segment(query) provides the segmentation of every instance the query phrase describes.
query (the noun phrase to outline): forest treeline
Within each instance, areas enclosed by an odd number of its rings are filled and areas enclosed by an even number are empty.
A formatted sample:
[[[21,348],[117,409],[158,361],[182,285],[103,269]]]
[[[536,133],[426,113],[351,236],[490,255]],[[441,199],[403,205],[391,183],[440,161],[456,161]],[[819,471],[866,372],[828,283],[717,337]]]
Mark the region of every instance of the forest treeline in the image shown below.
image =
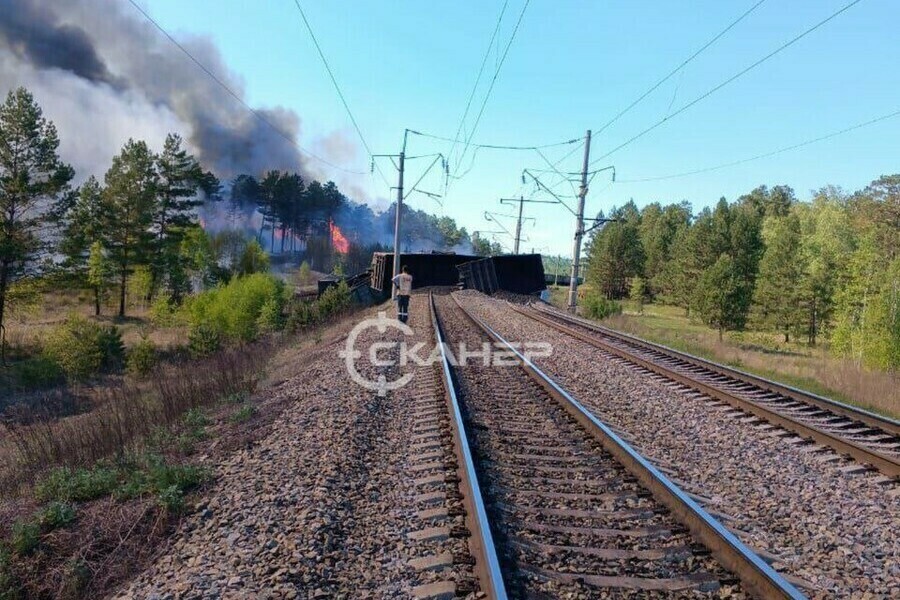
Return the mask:
[[[394,207],[380,214],[347,198],[333,182],[308,181],[296,173],[271,171],[261,176],[241,175],[231,182],[228,194],[214,174],[204,169],[176,133],[168,135],[162,148],[154,151],[145,141],[130,139],[112,161],[102,180],[90,175],[81,186],[72,186],[76,172],[60,159],[58,133],[26,88],[11,90],[0,108],[0,333],[12,301],[28,304],[44,289],[90,289],[97,315],[108,295],[116,294],[119,316],[125,316],[130,300],[137,297],[144,306],[162,300],[177,305],[190,293],[226,284],[232,278],[268,269],[269,258],[263,247],[278,251],[302,242],[304,254],[317,258],[317,269],[341,266],[347,273],[368,267],[373,249],[379,249],[379,231],[392,231]],[[451,219],[404,207],[404,248],[450,249],[460,245],[483,253],[498,252],[497,246],[470,236]],[[201,208],[224,207],[232,223],[202,224]],[[339,254],[332,246],[330,223],[340,224],[349,243]],[[263,218],[258,232],[249,226],[257,209]]]
[[[665,205],[651,203],[639,210],[632,201],[605,216],[618,219],[592,234],[587,249],[587,279],[608,299],[631,297],[638,301],[653,300],[678,306],[721,333],[727,330],[755,329],[780,332],[786,341],[796,337],[814,345],[825,339],[833,352],[874,368],[900,369],[900,175],[882,176],[864,189],[850,193],[831,186],[820,189],[809,202],[800,202],[788,186],[760,187],[730,203],[725,198],[694,215],[688,202]]]

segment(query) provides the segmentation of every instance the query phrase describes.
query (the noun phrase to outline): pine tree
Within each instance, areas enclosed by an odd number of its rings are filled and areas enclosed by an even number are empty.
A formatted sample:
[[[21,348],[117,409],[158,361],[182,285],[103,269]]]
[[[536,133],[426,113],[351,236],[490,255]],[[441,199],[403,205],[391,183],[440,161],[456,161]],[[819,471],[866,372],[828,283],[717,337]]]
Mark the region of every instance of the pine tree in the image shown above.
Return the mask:
[[[135,141],[130,139],[113,161],[105,176],[106,187],[102,194],[103,204],[104,245],[116,270],[119,281],[119,317],[125,317],[128,278],[136,265],[147,264],[154,239],[151,229],[156,211],[157,186],[158,180],[154,156],[144,141]]]
[[[760,261],[757,283],[753,298],[758,323],[772,327],[784,334],[785,342],[789,341],[791,333],[795,333],[803,327],[804,311],[802,305],[802,281],[804,270],[800,248],[801,240],[799,220],[795,214],[791,214],[786,217],[777,217],[770,219],[771,226],[764,253]]]
[[[95,315],[99,316],[101,312],[101,303],[107,289],[112,269],[109,261],[106,256],[102,243],[98,240],[93,242],[90,247],[87,260],[86,275],[86,279],[94,293]]]
[[[55,126],[43,117],[41,109],[27,89],[19,88],[8,93],[5,103],[0,108],[0,358],[3,351],[2,333],[8,292],[11,285],[18,279],[36,271],[35,259],[39,254],[42,245],[38,235],[39,230],[47,224],[47,212],[66,190],[73,174],[71,167],[61,162],[58,155],[59,140]]]
[[[697,284],[694,296],[695,309],[704,323],[718,330],[719,340],[722,342],[724,331],[741,327],[742,313],[741,288],[739,279],[735,276],[735,267],[733,259],[728,255],[723,253],[714,264],[704,270]]]
[[[190,229],[198,227],[196,209],[202,202],[197,191],[207,182],[207,177],[194,157],[182,147],[182,138],[176,134],[169,134],[165,141],[163,151],[156,158],[156,170],[158,175],[157,190],[158,196],[153,217],[153,243],[151,268],[152,282],[150,291],[151,295],[164,277],[169,274],[168,287],[176,301],[184,291],[184,275],[185,266],[179,263],[179,248],[182,240]]]
[[[91,175],[78,190],[74,203],[66,210],[62,216],[63,229],[59,249],[65,256],[64,266],[75,275],[79,277],[83,276],[93,242],[102,241],[104,221],[102,214],[102,185]]]

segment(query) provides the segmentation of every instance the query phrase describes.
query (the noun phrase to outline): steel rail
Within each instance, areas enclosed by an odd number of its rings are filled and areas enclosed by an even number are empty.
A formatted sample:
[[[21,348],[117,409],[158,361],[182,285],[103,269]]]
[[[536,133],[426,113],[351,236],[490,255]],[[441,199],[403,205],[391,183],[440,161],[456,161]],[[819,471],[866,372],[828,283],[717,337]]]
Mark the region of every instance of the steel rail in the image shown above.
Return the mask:
[[[467,524],[472,532],[470,539],[470,548],[476,560],[475,569],[483,590],[491,600],[507,600],[507,595],[500,565],[493,540],[486,508],[483,499],[462,415],[449,365],[443,333],[437,315],[433,294],[429,292],[429,308],[436,342],[440,349],[443,380],[451,416],[451,423],[455,439],[455,449],[459,466],[458,470],[463,490],[463,502],[467,510]]]
[[[891,477],[900,477],[900,460],[854,441],[848,440],[828,431],[717,387],[685,375],[658,363],[641,357],[616,345],[597,338],[596,334],[605,335],[621,341],[637,345],[642,348],[682,359],[682,353],[619,333],[597,328],[580,320],[542,310],[528,310],[512,305],[514,310],[520,314],[557,330],[676,382],[699,391],[707,395],[806,438],[810,438],[842,454],[848,455],[858,462],[870,466]],[[729,373],[727,368],[692,356],[689,362],[697,366],[707,368],[718,374],[739,378]],[[557,318],[593,332],[589,334],[559,322]],[[536,314],[538,312],[550,313],[553,317]],[[839,413],[851,419],[859,417]],[[830,410],[826,407],[815,404],[819,408]]]
[[[660,344],[648,341],[626,333],[613,330],[588,321],[535,305],[536,310],[560,319],[642,347],[648,350],[661,352],[690,363],[742,381],[800,402],[814,405],[818,407],[884,430],[890,433],[900,435],[900,421],[862,408],[851,405],[804,390],[768,379],[736,368],[727,366]]]
[[[807,597],[778,573],[654,466],[550,377],[542,371],[491,327],[467,310],[454,294],[453,299],[465,315],[487,335],[513,353],[527,373],[571,414],[628,471],[700,541],[724,567],[736,575],[747,589],[761,598],[787,598],[797,600]]]

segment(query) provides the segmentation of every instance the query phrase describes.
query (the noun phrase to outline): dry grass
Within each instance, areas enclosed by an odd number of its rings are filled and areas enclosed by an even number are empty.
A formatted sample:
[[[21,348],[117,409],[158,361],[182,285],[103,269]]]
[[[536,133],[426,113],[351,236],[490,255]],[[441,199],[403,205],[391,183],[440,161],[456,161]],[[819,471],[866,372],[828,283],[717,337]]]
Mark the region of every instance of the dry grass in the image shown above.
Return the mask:
[[[866,369],[851,361],[831,356],[825,346],[809,347],[801,343],[784,343],[778,335],[764,332],[729,332],[720,343],[716,332],[686,318],[681,310],[673,307],[650,305],[645,307],[643,315],[629,312],[606,319],[604,325],[694,354],[822,395],[853,404],[894,417],[900,416],[900,374]]]
[[[87,293],[67,290],[42,293],[39,304],[24,310],[14,312],[7,321],[6,343],[9,349],[20,349],[30,353],[39,348],[42,341],[49,331],[63,322],[70,314],[77,314],[104,324],[115,324],[121,329],[124,344],[129,347],[138,341],[145,335],[159,348],[165,350],[184,344],[187,339],[187,328],[183,326],[169,327],[157,327],[150,322],[148,307],[139,304],[129,305],[125,319],[115,317],[119,306],[111,301],[102,305],[100,316],[96,318],[91,297]]]
[[[251,392],[272,350],[271,345],[262,342],[221,352],[207,359],[160,367],[144,382],[125,381],[93,391],[95,409],[90,412],[60,419],[37,419],[27,424],[5,423],[0,431],[0,489],[9,491],[23,484],[31,483],[37,475],[51,467],[62,465],[88,465],[106,457],[123,454],[133,447],[134,443],[152,432],[155,428],[173,423],[188,409],[211,404],[230,394]]]

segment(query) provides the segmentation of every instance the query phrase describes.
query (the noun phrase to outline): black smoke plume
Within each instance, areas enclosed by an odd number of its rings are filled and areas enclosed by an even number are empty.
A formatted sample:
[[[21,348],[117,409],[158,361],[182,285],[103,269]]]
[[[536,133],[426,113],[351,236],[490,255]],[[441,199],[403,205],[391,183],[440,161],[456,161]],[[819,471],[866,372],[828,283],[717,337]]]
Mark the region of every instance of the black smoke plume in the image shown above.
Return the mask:
[[[0,88],[0,94],[20,84],[30,88],[61,132],[64,157],[83,169],[100,175],[111,157],[128,137],[144,137],[158,148],[167,128],[178,127],[205,166],[225,180],[241,172],[259,174],[268,169],[286,169],[317,177],[316,165],[308,165],[296,146],[242,106],[125,0],[2,0],[0,11]],[[203,65],[242,99],[244,92],[242,80],[225,66],[220,52],[208,37],[179,35],[175,38]],[[299,137],[301,121],[296,113],[283,107],[257,108],[258,114],[292,140]],[[106,154],[98,157],[85,156],[85,152]]]

